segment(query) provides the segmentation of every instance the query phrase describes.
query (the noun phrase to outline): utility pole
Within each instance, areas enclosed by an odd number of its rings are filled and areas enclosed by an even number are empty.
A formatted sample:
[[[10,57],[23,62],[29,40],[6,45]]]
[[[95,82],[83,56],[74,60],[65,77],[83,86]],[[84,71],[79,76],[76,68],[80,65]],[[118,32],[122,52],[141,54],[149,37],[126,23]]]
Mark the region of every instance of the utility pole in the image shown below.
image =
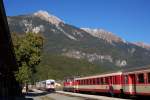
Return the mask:
[[[3,1],[4,0],[0,0],[0,100],[15,100],[15,97],[19,96],[20,94],[21,96],[21,90],[19,86],[19,84],[15,79],[14,72],[19,69],[18,68],[16,61],[15,55],[12,43],[12,41],[9,29],[6,15],[4,6]]]

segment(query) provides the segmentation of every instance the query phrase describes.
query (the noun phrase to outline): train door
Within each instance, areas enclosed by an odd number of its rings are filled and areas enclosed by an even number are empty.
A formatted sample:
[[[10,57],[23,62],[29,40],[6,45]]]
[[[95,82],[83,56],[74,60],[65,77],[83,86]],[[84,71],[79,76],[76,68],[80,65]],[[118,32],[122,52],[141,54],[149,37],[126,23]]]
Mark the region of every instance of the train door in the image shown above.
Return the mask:
[[[112,76],[110,76],[109,79],[109,85],[112,85],[113,81],[112,83]]]
[[[129,93],[133,95],[136,93],[136,79],[135,74],[129,74],[128,78],[129,76]]]

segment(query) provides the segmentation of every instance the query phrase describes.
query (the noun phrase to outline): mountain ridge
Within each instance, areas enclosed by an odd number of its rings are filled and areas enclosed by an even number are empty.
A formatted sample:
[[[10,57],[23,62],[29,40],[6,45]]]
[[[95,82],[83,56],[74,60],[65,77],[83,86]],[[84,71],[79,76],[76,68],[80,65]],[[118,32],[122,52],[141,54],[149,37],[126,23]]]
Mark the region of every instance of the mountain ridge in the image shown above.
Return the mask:
[[[10,16],[8,17],[8,21],[10,28],[11,32],[22,33],[33,32],[39,34],[37,33],[42,33],[46,38],[46,44],[44,45],[44,49],[46,53],[50,54],[52,53],[61,55],[66,56],[72,58],[81,59],[85,59],[92,63],[93,63],[107,67],[107,66],[112,67],[134,67],[150,64],[150,62],[147,60],[150,59],[150,50],[142,47],[131,42],[125,42],[124,40],[110,32],[100,29],[92,29],[88,30],[71,25],[68,24],[61,20],[59,20],[59,18],[47,13],[48,12],[40,11],[30,15],[14,16]],[[40,14],[42,13],[47,17],[42,17],[44,16]]]
[[[150,44],[138,41],[134,42],[125,41],[125,40],[120,37],[116,35],[111,32],[105,30],[101,28],[91,28],[85,27],[87,28],[80,28],[80,29],[85,31],[91,35],[95,37],[101,38],[111,43],[112,41],[127,42],[132,43],[136,45],[144,48],[148,48],[148,49],[150,48]],[[50,22],[50,23],[56,25],[57,27],[60,23],[64,23],[65,25],[65,22],[59,18],[53,15],[48,13],[48,12],[43,10],[39,10],[39,11],[33,13],[28,15],[29,14],[23,15],[17,15],[20,16],[30,16],[30,15],[34,17],[35,16],[41,18],[43,20]],[[107,40],[107,38],[111,37],[109,38],[111,39],[112,36],[112,40],[111,40]],[[37,33],[40,31],[35,32],[37,31],[33,31],[33,32]],[[8,20],[9,22],[9,17]],[[35,28],[34,30],[36,30]],[[106,36],[107,34],[108,36]]]

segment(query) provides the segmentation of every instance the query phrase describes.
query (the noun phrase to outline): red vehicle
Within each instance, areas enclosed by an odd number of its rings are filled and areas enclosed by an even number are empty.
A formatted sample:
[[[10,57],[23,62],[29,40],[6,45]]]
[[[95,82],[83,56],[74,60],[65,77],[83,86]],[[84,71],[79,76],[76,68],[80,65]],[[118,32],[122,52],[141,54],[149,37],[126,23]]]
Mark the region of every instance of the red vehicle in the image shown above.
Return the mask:
[[[64,82],[64,89],[65,91],[80,92],[98,92],[105,93],[118,94],[138,95],[140,95],[144,96],[145,95],[150,96],[150,67],[145,67],[147,68],[142,68],[126,70],[112,73],[101,74],[99,75],[89,76],[85,77],[75,78],[69,81]]]
[[[77,85],[77,81],[74,80],[74,78],[69,78],[65,80],[63,90],[66,91],[71,92],[75,92],[75,89],[78,84]]]

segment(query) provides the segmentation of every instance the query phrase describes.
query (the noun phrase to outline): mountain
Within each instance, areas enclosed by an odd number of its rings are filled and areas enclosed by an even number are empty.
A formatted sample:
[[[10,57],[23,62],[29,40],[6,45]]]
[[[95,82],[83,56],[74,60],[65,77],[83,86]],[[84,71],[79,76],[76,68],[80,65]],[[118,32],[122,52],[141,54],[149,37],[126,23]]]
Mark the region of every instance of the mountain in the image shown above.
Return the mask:
[[[96,29],[84,28],[80,28],[82,29],[89,33],[91,35],[98,38],[105,40],[110,43],[115,42],[123,42],[123,40],[119,37],[115,35],[111,32],[108,32],[102,29]]]
[[[15,32],[19,34],[23,34],[28,32],[41,33],[45,36],[46,39],[44,47],[45,54],[48,55],[55,54],[60,56],[64,56],[70,58],[74,58],[80,60],[86,60],[91,63],[94,64],[110,69],[114,68],[117,69],[123,68],[138,67],[150,64],[150,50],[142,46],[137,45],[137,44],[126,41],[115,35],[111,32],[106,31],[102,29],[101,29],[79,28],[75,26],[66,23],[62,20],[56,16],[52,15],[45,11],[39,11],[32,14],[15,16],[8,16],[8,21],[10,28],[11,32]],[[46,56],[43,60],[49,60]]]
[[[150,50],[150,45],[143,42],[136,42],[132,43],[140,47]]]

